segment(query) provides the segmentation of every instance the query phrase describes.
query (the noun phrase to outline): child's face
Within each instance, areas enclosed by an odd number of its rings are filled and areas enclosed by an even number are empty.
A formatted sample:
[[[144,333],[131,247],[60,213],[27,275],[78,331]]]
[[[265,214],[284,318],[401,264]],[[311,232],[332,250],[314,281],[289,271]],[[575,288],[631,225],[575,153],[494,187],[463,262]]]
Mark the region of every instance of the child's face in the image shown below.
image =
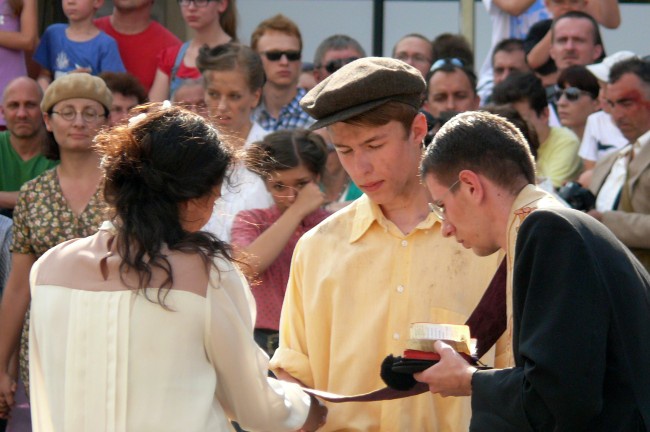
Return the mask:
[[[76,22],[85,20],[94,17],[96,12],[102,5],[104,0],[63,0],[62,4],[64,13],[70,22]]]
[[[303,165],[301,164],[296,167],[275,172],[269,175],[265,182],[266,186],[278,208],[283,212],[294,203],[304,187],[311,183],[316,183],[318,176],[310,171]]]
[[[546,7],[554,19],[565,14],[572,11],[577,11],[586,12],[587,0],[545,0]]]

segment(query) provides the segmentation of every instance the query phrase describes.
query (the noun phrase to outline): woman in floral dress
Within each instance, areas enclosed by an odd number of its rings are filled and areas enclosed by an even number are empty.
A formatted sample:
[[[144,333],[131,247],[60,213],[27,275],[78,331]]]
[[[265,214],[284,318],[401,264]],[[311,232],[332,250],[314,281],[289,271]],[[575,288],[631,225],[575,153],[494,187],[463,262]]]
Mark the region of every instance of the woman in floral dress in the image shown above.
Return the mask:
[[[14,215],[12,254],[12,267],[0,307],[0,415],[6,416],[14,402],[15,382],[15,373],[10,366],[10,360],[20,344],[20,368],[21,376],[28,390],[27,343],[27,331],[29,318],[25,316],[30,304],[29,276],[32,265],[47,250],[66,240],[91,235],[97,231],[103,219],[104,202],[101,193],[102,174],[99,165],[99,157],[93,147],[93,139],[101,127],[105,125],[112,101],[111,94],[102,79],[83,73],[78,73],[59,78],[48,87],[41,104],[47,129],[52,135],[46,154],[48,158],[61,160],[59,166],[48,171],[21,187]]]

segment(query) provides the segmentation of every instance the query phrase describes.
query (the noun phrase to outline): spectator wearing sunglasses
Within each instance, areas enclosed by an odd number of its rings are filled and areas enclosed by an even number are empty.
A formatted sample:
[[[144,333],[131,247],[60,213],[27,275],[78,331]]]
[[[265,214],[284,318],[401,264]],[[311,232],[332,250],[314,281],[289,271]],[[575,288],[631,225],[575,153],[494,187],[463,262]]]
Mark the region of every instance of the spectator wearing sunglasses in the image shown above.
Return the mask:
[[[583,135],[587,119],[589,115],[599,110],[599,103],[598,99],[599,89],[598,81],[584,66],[577,65],[566,68],[562,71],[558,78],[558,83],[556,87],[555,98],[558,109],[558,114],[562,125],[570,129],[582,140]]]
[[[452,111],[463,112],[477,109],[479,107],[480,99],[476,92],[476,77],[472,70],[464,66],[464,62],[457,58],[443,58],[434,62],[427,76],[427,93],[424,108],[435,117],[439,117],[440,114],[445,111]]]
[[[433,62],[433,46],[430,40],[418,33],[411,33],[401,38],[395,45],[392,53],[392,57],[406,62],[420,71],[425,78]]]
[[[336,34],[328,37],[320,43],[315,52],[314,59],[314,76],[317,84],[319,83],[345,65],[353,61],[366,56],[365,51],[358,41],[348,35]]]
[[[532,72],[523,73],[513,72],[507,79],[493,88],[492,102],[496,104],[511,104],[519,113],[522,117],[532,125],[538,137],[540,144],[537,157],[537,173],[542,182],[545,178],[551,181],[554,188],[560,188],[565,182],[574,180],[580,172],[582,167],[578,152],[580,143],[576,135],[569,129],[562,127],[549,127],[549,109],[545,90],[540,79]]]
[[[302,41],[300,30],[296,24],[284,15],[278,14],[261,22],[251,34],[251,48],[261,56],[266,78],[262,93],[262,101],[253,114],[254,119],[267,131],[274,131],[286,129],[306,128],[313,123],[313,119],[303,111],[299,104],[300,99],[306,94],[305,90],[297,87],[301,71]]]

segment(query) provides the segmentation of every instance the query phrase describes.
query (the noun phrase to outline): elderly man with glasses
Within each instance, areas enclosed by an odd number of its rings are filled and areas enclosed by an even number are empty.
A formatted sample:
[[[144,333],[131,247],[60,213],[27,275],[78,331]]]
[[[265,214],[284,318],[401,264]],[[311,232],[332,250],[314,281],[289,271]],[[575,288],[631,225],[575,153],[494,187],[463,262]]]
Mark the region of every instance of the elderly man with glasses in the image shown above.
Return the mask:
[[[251,40],[251,48],[261,56],[267,80],[263,88],[262,100],[252,116],[265,130],[272,131],[287,129],[306,128],[315,121],[299,106],[299,101],[307,92],[303,89],[297,87],[301,71],[302,45],[302,39],[300,31],[296,24],[284,15],[278,14],[261,22],[252,33]]]

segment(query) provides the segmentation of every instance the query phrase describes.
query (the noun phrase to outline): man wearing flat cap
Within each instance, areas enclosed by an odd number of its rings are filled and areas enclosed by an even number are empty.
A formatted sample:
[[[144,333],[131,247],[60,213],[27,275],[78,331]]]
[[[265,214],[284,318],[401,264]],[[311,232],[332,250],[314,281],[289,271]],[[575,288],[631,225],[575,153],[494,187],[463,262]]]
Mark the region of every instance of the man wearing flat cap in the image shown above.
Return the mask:
[[[280,325],[280,345],[271,362],[271,367],[281,378],[298,380],[309,387],[345,395],[365,393],[385,386],[380,377],[380,363],[389,354],[402,355],[409,337],[409,323],[416,322],[463,324],[478,302],[497,267],[497,257],[478,258],[455,242],[442,237],[439,223],[427,206],[431,198],[418,177],[418,168],[427,127],[425,117],[418,112],[425,84],[418,70],[399,60],[384,58],[363,58],[346,65],[311,90],[301,101],[302,108],[317,120],[313,128],[327,127],[344,168],[365,195],[323,222],[302,237],[295,250]],[[429,393],[417,396],[389,401],[329,405],[329,417],[323,431],[455,431],[468,430],[470,405],[466,400],[444,400]]]

